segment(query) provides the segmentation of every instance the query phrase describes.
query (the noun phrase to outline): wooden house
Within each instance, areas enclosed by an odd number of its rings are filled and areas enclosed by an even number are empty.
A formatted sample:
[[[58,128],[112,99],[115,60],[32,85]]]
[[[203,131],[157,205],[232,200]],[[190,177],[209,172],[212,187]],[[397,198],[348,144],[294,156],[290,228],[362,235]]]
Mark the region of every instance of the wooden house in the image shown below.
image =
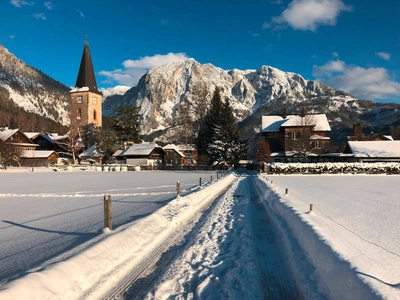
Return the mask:
[[[169,144],[165,146],[164,145],[163,149],[166,153],[165,161],[165,165],[166,167],[175,169],[180,167],[185,164],[185,155],[183,154],[178,146],[173,144]]]
[[[51,167],[57,164],[58,162],[59,157],[57,153],[53,150],[31,150],[29,151],[23,151],[20,155],[20,165],[23,167]]]
[[[282,162],[298,161],[305,152],[307,161],[317,160],[319,155],[329,152],[330,148],[330,138],[326,135],[331,129],[325,114],[305,114],[304,112],[299,115],[288,115],[284,114],[281,116],[276,115],[262,116],[262,134],[270,147],[271,153],[271,161]]]
[[[0,156],[3,166],[20,166],[20,156],[22,152],[27,151],[34,151],[38,144],[34,144],[23,132],[18,129],[10,129],[6,128],[1,130],[0,131]]]
[[[105,156],[105,154],[97,148],[96,144],[94,144],[86,150],[79,154],[79,158],[81,161],[85,161],[91,163],[101,164],[104,156]]]
[[[184,154],[184,163],[182,163],[186,166],[192,166],[197,165],[198,154],[195,145],[191,144],[181,144],[177,146],[180,152]]]
[[[145,166],[151,168],[157,168],[161,167],[165,165],[165,161],[166,153],[163,148],[155,143],[143,143],[141,144],[134,144],[132,145],[121,153],[119,155],[124,157],[127,164],[133,166]]]
[[[34,143],[38,145],[37,150],[54,150],[60,157],[64,157],[65,154],[70,152],[68,149],[70,141],[68,135],[60,135],[56,133],[50,133],[42,132],[38,133],[30,132],[24,132]]]

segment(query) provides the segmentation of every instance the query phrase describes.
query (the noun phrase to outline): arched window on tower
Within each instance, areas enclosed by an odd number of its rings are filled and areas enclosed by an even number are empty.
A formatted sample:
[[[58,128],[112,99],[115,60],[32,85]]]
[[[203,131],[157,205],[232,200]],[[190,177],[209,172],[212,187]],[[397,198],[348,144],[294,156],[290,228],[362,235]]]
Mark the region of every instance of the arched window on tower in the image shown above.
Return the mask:
[[[82,115],[81,109],[79,107],[77,111],[77,116],[76,117],[77,119],[81,119]]]
[[[93,119],[96,120],[96,116],[97,116],[96,110],[94,110],[93,115]]]

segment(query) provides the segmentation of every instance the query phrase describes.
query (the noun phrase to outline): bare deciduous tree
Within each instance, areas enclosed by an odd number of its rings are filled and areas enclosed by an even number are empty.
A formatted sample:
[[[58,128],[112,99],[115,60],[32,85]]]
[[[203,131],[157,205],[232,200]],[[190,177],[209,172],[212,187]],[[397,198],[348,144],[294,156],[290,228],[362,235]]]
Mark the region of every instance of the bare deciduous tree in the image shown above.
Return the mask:
[[[316,124],[316,120],[313,114],[306,114],[303,109],[299,116],[296,116],[295,124],[292,124],[297,128],[289,132],[289,137],[291,149],[294,153],[294,155],[299,157],[301,161],[306,161],[310,155],[317,146],[316,142],[313,138],[313,129]]]

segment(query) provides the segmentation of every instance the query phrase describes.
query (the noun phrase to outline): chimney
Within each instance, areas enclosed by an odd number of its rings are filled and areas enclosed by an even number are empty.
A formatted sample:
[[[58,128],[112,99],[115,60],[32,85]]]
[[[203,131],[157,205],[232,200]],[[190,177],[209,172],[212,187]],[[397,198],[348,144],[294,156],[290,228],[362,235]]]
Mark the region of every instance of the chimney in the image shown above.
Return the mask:
[[[283,119],[286,119],[287,115],[287,113],[286,109],[283,109],[282,116]]]
[[[361,123],[360,122],[356,122],[358,123],[353,124],[353,135],[355,139],[360,141],[361,139],[362,141],[363,136]]]
[[[306,113],[304,108],[302,108],[300,112],[300,117],[304,118]]]

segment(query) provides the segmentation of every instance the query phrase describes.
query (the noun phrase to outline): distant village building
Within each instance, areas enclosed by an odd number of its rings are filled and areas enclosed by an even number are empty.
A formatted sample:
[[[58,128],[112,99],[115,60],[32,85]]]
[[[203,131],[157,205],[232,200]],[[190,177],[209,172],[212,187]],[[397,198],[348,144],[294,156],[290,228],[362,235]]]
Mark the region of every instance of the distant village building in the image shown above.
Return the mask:
[[[384,141],[348,141],[347,145],[343,153],[348,155],[347,161],[358,162],[391,162],[400,161],[400,141],[393,141],[388,140]]]
[[[321,154],[329,152],[330,148],[330,137],[326,136],[327,132],[332,131],[325,114],[306,114],[303,112],[298,115],[288,115],[284,112],[282,116],[274,115],[262,116],[262,134],[270,147],[271,155],[271,161],[280,162],[289,162],[301,160],[300,151],[308,152],[307,161],[317,161]]]
[[[10,149],[16,153],[18,155],[24,151],[30,151],[35,150],[38,145],[32,142],[28,136],[24,133],[18,129],[11,129],[5,128],[1,130],[0,131],[0,147],[6,147]]]
[[[105,153],[99,150],[96,145],[92,145],[86,150],[80,154],[79,155],[79,159],[82,161],[86,161],[91,163],[102,164],[103,157],[105,156]]]
[[[140,144],[134,144],[129,147],[118,154],[119,157],[124,157],[125,163],[131,166],[139,166],[155,168],[159,168],[165,165],[165,159],[166,153],[162,147],[155,143],[144,143]]]
[[[178,168],[185,164],[185,156],[180,150],[178,146],[173,144],[169,144],[163,147],[163,148],[166,153],[166,158],[165,162],[167,168],[174,168],[172,169]]]
[[[80,136],[86,143],[85,148],[91,147],[88,136],[87,138],[89,126],[93,126],[102,127],[102,109],[103,95],[98,89],[90,53],[88,41],[86,38],[84,45],[83,53],[75,86],[70,92],[70,122],[71,120],[70,129],[70,136],[73,140],[77,140]]]
[[[54,166],[58,163],[59,157],[57,153],[55,151],[51,150],[33,150],[29,151],[23,151],[20,155],[20,165],[23,167],[50,167]]]

